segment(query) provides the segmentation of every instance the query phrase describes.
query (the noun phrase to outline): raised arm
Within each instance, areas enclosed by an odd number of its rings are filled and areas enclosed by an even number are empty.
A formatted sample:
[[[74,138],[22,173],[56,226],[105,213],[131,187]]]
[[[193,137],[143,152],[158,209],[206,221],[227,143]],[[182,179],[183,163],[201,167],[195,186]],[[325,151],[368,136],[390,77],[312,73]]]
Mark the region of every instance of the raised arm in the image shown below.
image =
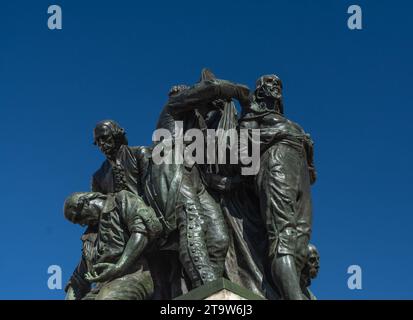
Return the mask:
[[[235,84],[225,80],[205,80],[196,84],[192,87],[186,90],[184,90],[174,95],[170,96],[168,104],[171,113],[177,114],[198,108],[219,99],[228,100],[233,98],[238,100],[243,105],[249,102],[249,91],[248,87],[239,84]]]

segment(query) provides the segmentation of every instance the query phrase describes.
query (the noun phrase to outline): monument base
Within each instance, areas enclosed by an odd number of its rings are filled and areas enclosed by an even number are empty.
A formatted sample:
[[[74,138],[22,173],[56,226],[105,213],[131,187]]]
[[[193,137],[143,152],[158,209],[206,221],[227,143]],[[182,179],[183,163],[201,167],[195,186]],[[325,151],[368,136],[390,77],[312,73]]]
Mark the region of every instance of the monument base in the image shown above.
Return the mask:
[[[264,298],[254,293],[249,290],[234,283],[226,279],[222,278],[217,280],[207,283],[199,287],[192,290],[187,293],[176,298],[173,300],[265,300]]]

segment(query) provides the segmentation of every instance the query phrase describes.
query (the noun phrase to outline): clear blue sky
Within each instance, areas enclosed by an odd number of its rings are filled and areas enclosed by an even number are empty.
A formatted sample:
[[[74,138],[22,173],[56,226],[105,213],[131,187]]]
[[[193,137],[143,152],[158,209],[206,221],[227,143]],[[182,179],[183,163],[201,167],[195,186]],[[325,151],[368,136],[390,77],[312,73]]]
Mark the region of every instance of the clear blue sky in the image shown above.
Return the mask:
[[[62,266],[64,283],[68,279],[80,255],[81,228],[66,221],[62,213],[63,200],[71,192],[88,190],[91,175],[104,159],[92,144],[92,129],[99,120],[113,118],[126,128],[131,145],[149,144],[156,120],[171,84],[197,82],[202,67],[209,67],[220,77],[254,86],[256,77],[265,73],[276,73],[283,79],[286,114],[311,133],[316,143],[315,157],[320,179],[313,188],[314,210],[313,241],[321,251],[321,268],[319,278],[313,283],[313,290],[320,299],[413,298],[412,201],[412,84],[413,68],[412,57],[413,5],[407,1],[352,0],[190,1],[17,1],[5,0],[0,2],[0,102],[1,170],[0,299],[62,299],[64,291],[47,289],[47,266],[54,264]],[[50,31],[47,27],[47,6],[54,3],[63,6],[63,31]],[[363,31],[350,31],[347,27],[347,8],[352,4],[360,4],[363,10]],[[363,272],[363,290],[353,292],[347,288],[347,267],[354,264],[361,265]]]

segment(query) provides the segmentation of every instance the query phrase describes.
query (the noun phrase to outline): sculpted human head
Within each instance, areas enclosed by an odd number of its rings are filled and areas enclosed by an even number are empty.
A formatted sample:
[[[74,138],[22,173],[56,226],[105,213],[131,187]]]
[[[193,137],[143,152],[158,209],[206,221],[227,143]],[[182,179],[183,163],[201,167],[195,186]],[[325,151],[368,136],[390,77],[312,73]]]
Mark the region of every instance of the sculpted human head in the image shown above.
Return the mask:
[[[254,92],[254,99],[256,103],[261,104],[262,107],[269,110],[273,110],[282,114],[284,113],[284,110],[282,100],[282,83],[279,77],[273,73],[269,75],[264,75],[257,79],[256,84],[256,88]]]
[[[308,244],[308,249],[307,266],[310,278],[313,279],[317,277],[319,271],[320,265],[320,257],[319,253],[317,249],[313,244]]]
[[[112,120],[104,120],[97,124],[94,130],[94,144],[98,146],[101,151],[105,156],[110,157],[114,155],[119,149],[121,145],[127,145],[128,143],[126,136],[126,132],[119,124]]]
[[[99,222],[100,214],[103,208],[106,196],[100,193],[94,192],[77,192],[72,194],[65,200],[64,207],[64,214],[66,219],[73,223],[78,224],[84,226],[89,225],[87,226],[95,225]]]

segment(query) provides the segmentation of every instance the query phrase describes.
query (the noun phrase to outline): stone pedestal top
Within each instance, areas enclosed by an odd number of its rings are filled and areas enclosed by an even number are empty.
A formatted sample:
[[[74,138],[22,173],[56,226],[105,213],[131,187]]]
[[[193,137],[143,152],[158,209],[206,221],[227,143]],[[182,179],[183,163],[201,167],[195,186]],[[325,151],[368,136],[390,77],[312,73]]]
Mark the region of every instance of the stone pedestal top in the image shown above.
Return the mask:
[[[222,278],[217,280],[207,283],[199,287],[194,289],[187,293],[174,299],[176,300],[264,300],[264,298],[255,294],[247,289],[236,284],[226,279]]]

